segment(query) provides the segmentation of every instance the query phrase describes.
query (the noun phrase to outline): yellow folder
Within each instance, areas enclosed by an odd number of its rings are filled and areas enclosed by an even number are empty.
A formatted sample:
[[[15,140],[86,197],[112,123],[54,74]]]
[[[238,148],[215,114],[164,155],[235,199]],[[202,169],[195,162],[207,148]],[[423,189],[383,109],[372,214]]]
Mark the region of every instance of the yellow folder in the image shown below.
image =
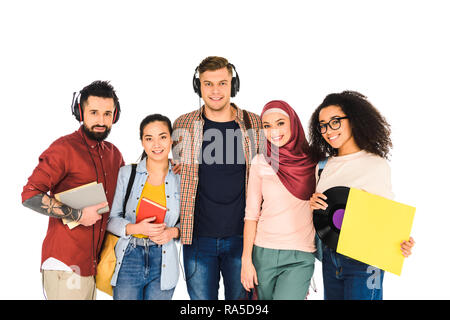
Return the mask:
[[[404,257],[401,253],[401,242],[409,239],[416,208],[389,199],[354,188],[350,188],[349,194],[339,237],[337,248],[337,252],[357,260],[395,274],[400,275],[403,265]]]

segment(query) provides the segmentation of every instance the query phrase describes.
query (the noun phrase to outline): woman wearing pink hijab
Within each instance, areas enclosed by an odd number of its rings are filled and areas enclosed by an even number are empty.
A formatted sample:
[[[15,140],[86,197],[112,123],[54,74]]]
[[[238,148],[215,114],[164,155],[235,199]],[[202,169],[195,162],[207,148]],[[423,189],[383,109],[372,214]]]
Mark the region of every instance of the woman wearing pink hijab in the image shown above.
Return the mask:
[[[262,300],[283,299],[305,299],[314,270],[315,234],[309,200],[315,189],[315,169],[316,163],[312,161],[308,153],[309,147],[299,118],[295,111],[284,101],[275,100],[266,104],[261,115],[265,137],[266,137],[265,152],[254,157],[250,171],[246,204],[244,232],[244,243],[241,272],[241,281],[245,289],[249,291],[256,286],[258,298]]]

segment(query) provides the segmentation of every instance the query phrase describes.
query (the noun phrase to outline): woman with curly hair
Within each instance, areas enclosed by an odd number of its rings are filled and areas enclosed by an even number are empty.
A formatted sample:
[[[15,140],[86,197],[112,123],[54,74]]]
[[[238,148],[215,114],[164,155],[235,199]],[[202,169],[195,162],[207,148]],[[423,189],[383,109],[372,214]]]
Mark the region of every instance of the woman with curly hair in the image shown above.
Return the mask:
[[[345,91],[341,93],[329,94],[314,112],[310,121],[311,156],[314,161],[328,160],[319,177],[318,166],[316,168],[316,192],[310,197],[310,205],[312,209],[327,209],[326,197],[323,192],[333,187],[344,186],[356,188],[391,199],[393,198],[390,168],[387,160],[392,143],[390,137],[390,126],[386,120],[364,95],[353,91]],[[324,296],[325,300],[342,299],[357,300],[361,299],[382,300],[382,284],[384,271],[355,260],[340,254],[323,244],[323,257],[322,262],[323,268]],[[405,257],[409,256],[415,241],[411,238],[402,242],[399,249]]]

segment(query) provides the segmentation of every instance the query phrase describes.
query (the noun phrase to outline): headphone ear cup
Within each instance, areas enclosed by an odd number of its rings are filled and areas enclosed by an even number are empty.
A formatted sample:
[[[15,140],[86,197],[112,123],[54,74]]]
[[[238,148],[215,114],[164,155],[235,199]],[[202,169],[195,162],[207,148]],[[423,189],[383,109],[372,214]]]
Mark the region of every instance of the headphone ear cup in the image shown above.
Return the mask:
[[[194,78],[194,91],[198,94],[200,98],[202,97],[201,92],[201,87],[199,78]]]
[[[118,120],[118,112],[116,107],[114,114],[113,120],[113,124],[115,124]]]
[[[120,105],[118,101],[116,102],[116,106],[113,119],[113,124],[117,123],[120,117],[121,110],[120,109]]]
[[[237,92],[236,89],[236,77],[232,77],[231,88],[231,97],[235,97]]]
[[[232,64],[230,64],[233,70],[234,70],[235,75],[236,76],[232,77],[231,87],[231,97],[235,97],[240,88],[240,83],[239,76],[234,65]]]
[[[73,94],[73,96],[71,108],[72,114],[76,119],[79,122],[81,122],[82,115],[80,106],[79,101],[79,92],[77,96],[75,91]]]
[[[77,102],[77,107],[76,109],[77,111],[75,115],[76,119],[80,122],[84,121],[83,120],[83,116],[81,107],[80,103]]]
[[[200,79],[197,77],[196,76],[198,69],[198,67],[197,67],[194,72],[193,81],[193,86],[194,92],[198,94],[201,99],[201,94]]]
[[[73,103],[71,107],[72,111],[72,115],[74,116],[77,121],[79,121],[79,116],[78,105],[77,103]]]

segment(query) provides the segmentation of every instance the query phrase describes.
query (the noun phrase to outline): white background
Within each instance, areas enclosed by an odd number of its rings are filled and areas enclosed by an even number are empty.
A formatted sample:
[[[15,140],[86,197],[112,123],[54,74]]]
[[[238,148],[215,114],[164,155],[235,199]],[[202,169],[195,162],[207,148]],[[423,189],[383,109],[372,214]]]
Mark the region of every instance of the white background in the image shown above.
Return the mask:
[[[241,80],[241,90],[234,100],[239,106],[259,114],[264,104],[273,99],[283,99],[296,109],[306,128],[312,112],[328,93],[351,89],[365,94],[386,117],[392,126],[393,149],[391,158],[392,178],[396,200],[417,207],[412,233],[417,243],[412,256],[406,260],[401,277],[387,273],[384,283],[384,299],[448,299],[448,264],[449,204],[448,135],[450,131],[449,92],[450,58],[448,9],[444,1],[280,1],[148,1],[2,1],[0,5],[0,86],[2,154],[0,158],[2,216],[0,279],[0,299],[43,299],[39,269],[41,246],[47,227],[47,218],[21,206],[22,187],[37,164],[38,157],[56,138],[77,130],[78,124],[70,113],[71,94],[95,80],[110,80],[116,89],[122,106],[122,115],[108,139],[120,149],[127,163],[136,161],[141,152],[138,129],[141,119],[151,113],[162,113],[173,119],[198,107],[199,102],[191,87],[194,69],[205,56],[223,55],[236,66]],[[321,265],[317,262],[315,276],[319,292],[310,294],[310,299],[323,299]],[[181,276],[173,299],[188,299],[184,280]],[[98,299],[110,299],[99,292]]]

